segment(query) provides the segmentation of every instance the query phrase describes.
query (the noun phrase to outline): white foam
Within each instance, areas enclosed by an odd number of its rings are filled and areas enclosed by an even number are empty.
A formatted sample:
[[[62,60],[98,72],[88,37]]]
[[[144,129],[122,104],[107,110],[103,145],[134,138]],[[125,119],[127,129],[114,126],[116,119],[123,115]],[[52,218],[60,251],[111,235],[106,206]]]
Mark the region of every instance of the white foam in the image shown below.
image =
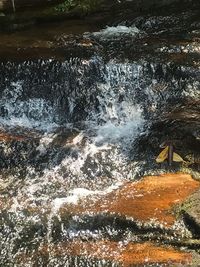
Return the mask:
[[[88,196],[91,195],[95,194],[95,191],[91,191],[87,189],[83,188],[76,188],[70,191],[69,192],[69,196],[64,199],[64,202],[59,203],[62,205],[64,203],[73,204],[77,204],[80,198],[83,198]],[[59,200],[57,198],[57,204]]]
[[[73,141],[72,141],[74,145],[78,145],[77,144],[81,143],[81,141],[82,141],[84,136],[83,133],[78,134],[74,139],[73,137]]]
[[[189,98],[193,97],[195,99],[200,99],[200,89],[199,91],[200,86],[200,82],[198,81],[193,81],[192,83],[187,85],[187,87],[185,87],[183,92],[186,97],[191,97]]]
[[[10,127],[16,127],[37,128],[43,130],[49,131],[58,126],[58,125],[52,121],[54,111],[53,108],[49,102],[41,98],[23,99],[23,82],[21,81],[11,83],[11,88],[7,88],[3,91],[2,96],[0,100],[0,104],[3,108],[5,115],[0,117],[0,124]]]
[[[67,148],[63,146],[59,151],[54,150],[46,165],[46,169],[42,169],[42,173],[38,173],[33,167],[27,169],[28,173],[23,182],[23,186],[18,193],[18,199],[20,203],[25,199],[28,199],[34,203],[40,202],[43,207],[52,203],[52,212],[56,212],[63,203],[77,203],[81,197],[94,196],[97,194],[104,194],[116,188],[120,182],[133,177],[136,167],[132,168],[129,162],[129,153],[131,145],[135,138],[140,132],[145,122],[143,118],[142,110],[140,106],[134,103],[134,89],[130,81],[135,81],[140,70],[139,66],[135,64],[117,64],[112,62],[105,65],[105,82],[96,84],[98,91],[97,97],[99,102],[98,109],[92,109],[83,128],[79,128],[77,123],[75,130],[79,132]],[[55,131],[45,133],[41,139],[37,150],[44,154],[53,149],[52,143],[56,135]],[[67,126],[73,130],[73,124]],[[91,184],[91,190],[86,189]],[[107,186],[113,183],[111,187]],[[44,121],[40,122],[44,125]]]
[[[126,120],[119,123],[116,123],[109,121],[99,128],[97,132],[97,136],[95,138],[95,142],[99,143],[108,143],[112,144],[118,142],[123,142],[125,138],[127,143],[131,142],[130,141],[134,138],[138,131],[138,128],[142,125],[144,121],[141,114],[142,112],[139,107],[137,110],[135,107],[132,107],[132,116],[127,119]]]
[[[114,27],[108,27],[98,32],[96,32],[92,33],[92,35],[98,38],[105,39],[110,39],[115,38],[126,35],[131,36],[135,36],[139,34],[140,32],[140,30],[135,26],[128,27],[126,26],[119,26],[121,25]]]
[[[51,133],[45,133],[43,137],[40,139],[40,143],[38,147],[35,149],[37,150],[41,152],[41,153],[45,153],[46,151],[46,149],[51,142],[52,144],[53,139],[58,135]]]
[[[94,190],[94,191],[86,189],[87,188],[76,188],[72,190],[69,191],[69,196],[65,198],[58,198],[54,199],[52,204],[54,208],[53,207],[54,212],[55,210],[58,211],[63,204],[77,204],[81,198],[84,198],[88,196],[101,195],[105,195],[119,188],[122,184],[122,182],[118,182],[114,184],[103,190]]]
[[[9,210],[11,212],[15,212],[16,213],[21,206],[19,202],[18,201],[17,197],[16,197],[12,199],[13,202]]]

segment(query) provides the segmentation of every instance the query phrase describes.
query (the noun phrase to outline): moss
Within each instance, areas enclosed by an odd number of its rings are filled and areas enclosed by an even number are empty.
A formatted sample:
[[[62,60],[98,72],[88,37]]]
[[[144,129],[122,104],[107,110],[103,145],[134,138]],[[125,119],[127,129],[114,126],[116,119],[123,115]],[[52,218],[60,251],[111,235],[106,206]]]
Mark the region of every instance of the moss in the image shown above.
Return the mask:
[[[65,0],[65,2],[58,5],[53,9],[57,12],[64,12],[68,11],[76,6],[76,2],[75,4],[76,1],[67,0],[66,2]]]
[[[30,27],[39,23],[47,22],[51,22],[74,18],[79,18],[83,17],[88,14],[99,10],[101,6],[102,0],[82,0],[84,1],[76,0],[67,0],[62,3],[55,6],[49,6],[41,8],[33,9],[19,11],[13,14],[0,14],[0,31],[13,31],[26,29]]]
[[[72,10],[80,12],[80,14],[84,15],[95,11],[99,8],[102,2],[102,0],[82,0],[84,1],[78,0],[66,0],[65,2],[60,4],[55,7],[55,11],[63,13],[67,12]]]
[[[194,204],[193,195],[192,195],[188,197],[183,203],[175,205],[173,208],[172,212],[176,217],[176,218],[178,221],[181,217],[182,219],[183,214],[192,208]]]

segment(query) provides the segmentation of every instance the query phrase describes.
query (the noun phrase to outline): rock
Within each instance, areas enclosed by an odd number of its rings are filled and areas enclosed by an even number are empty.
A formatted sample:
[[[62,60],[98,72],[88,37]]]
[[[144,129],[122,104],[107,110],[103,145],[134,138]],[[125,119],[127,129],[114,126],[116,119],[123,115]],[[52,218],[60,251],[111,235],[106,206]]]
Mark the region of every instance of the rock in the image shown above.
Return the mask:
[[[94,265],[88,265],[91,266],[109,266],[105,265],[107,261],[116,265],[113,266],[121,266],[125,267],[132,266],[142,266],[148,264],[148,266],[152,264],[165,264],[165,266],[172,266],[172,264],[182,264],[185,266],[192,262],[192,255],[187,252],[182,252],[171,248],[159,247],[153,244],[148,242],[139,244],[118,242],[110,241],[106,240],[93,242],[91,241],[87,242],[76,240],[77,241],[68,242],[57,245],[51,246],[52,247],[43,246],[36,252],[32,258],[35,262],[40,259],[49,258],[50,262],[56,262],[56,258],[62,259],[66,263],[69,261],[70,257],[78,257],[76,262],[82,266],[87,266],[80,263],[84,263],[84,259],[90,263],[94,261]],[[23,253],[19,253],[16,262],[21,264],[25,264],[29,259],[29,255],[24,255]],[[100,263],[100,265],[96,265],[95,263]],[[78,264],[73,266],[79,266]]]
[[[170,258],[171,263],[187,263],[191,261],[191,255],[187,253],[178,252],[173,249],[169,249],[158,247],[150,243],[136,244],[129,243],[128,245],[121,243],[123,242],[111,242],[102,241],[94,243],[79,242],[76,244],[70,244],[70,249],[78,255],[93,255],[93,257],[98,258],[106,259],[118,262],[122,264],[122,266],[132,266],[137,264],[139,265],[143,264],[164,263],[168,262]]]
[[[174,207],[178,204],[180,204],[192,193],[199,188],[199,182],[193,180],[191,176],[186,174],[166,174],[158,176],[148,176],[137,182],[127,182],[118,189],[106,195],[101,195],[94,197],[96,198],[90,196],[80,200],[78,204],[70,207],[66,204],[60,208],[61,215],[70,210],[75,214],[81,214],[83,215],[87,213],[96,214],[102,213],[119,215],[128,218],[145,223],[149,222],[153,220],[168,227],[172,226],[176,221],[176,216],[173,212]]]
[[[31,131],[22,127],[16,127],[12,129],[7,129],[0,130],[0,146],[1,144],[0,151],[1,155],[0,160],[0,166],[2,170],[2,175],[3,174],[3,170],[10,170],[13,168],[18,168],[18,171],[19,170],[21,166],[26,166],[29,159],[32,159],[33,152],[35,151],[38,145],[40,133],[36,131]]]
[[[28,8],[35,7],[40,7],[45,5],[49,5],[62,2],[61,0],[36,0],[32,1],[28,0],[14,0],[14,3],[15,9],[18,8],[25,8],[30,7]],[[0,10],[13,10],[13,5],[11,0],[0,0]]]
[[[23,266],[30,262],[36,266],[41,266],[42,262],[46,267],[50,261],[53,267],[58,262],[64,266],[112,266],[137,266],[161,264],[168,266],[175,264],[190,265],[194,260],[199,261],[190,251],[180,251],[178,247],[192,248],[194,242],[181,235],[173,226],[176,221],[176,216],[174,210],[174,206],[183,202],[185,198],[194,192],[199,188],[199,182],[193,180],[191,176],[186,174],[166,174],[157,176],[148,176],[136,182],[125,182],[122,186],[107,194],[102,194],[90,195],[83,198],[76,204],[61,202],[61,206],[56,206],[56,212],[53,204],[44,206],[38,201],[37,206],[25,197],[23,201],[23,206],[17,207],[13,201],[8,201],[6,196],[0,196],[0,208],[2,212],[0,223],[12,231],[19,231],[19,237],[14,242],[15,255],[14,260],[18,266]],[[157,228],[150,227],[146,228],[145,224],[154,220],[157,224]],[[134,227],[134,221],[141,222],[140,228],[136,224]],[[84,224],[84,216],[86,216],[85,226]],[[88,213],[91,217],[87,220]],[[34,241],[37,235],[37,242]],[[16,210],[19,214],[15,214]],[[27,246],[29,249],[27,253]]]
[[[0,142],[4,141],[3,142],[18,141],[24,141],[26,137],[20,135],[16,135],[6,132],[0,131]]]
[[[182,215],[186,225],[193,235],[194,238],[200,238],[200,190],[196,191],[191,197],[189,197],[185,203],[181,206],[180,211],[180,212]]]

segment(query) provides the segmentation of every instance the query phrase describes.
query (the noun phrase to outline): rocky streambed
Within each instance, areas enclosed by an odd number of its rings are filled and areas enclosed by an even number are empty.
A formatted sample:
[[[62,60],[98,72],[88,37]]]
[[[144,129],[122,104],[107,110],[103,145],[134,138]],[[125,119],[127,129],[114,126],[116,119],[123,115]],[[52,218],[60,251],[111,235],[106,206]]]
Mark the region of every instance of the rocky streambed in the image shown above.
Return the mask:
[[[13,209],[15,204],[4,195],[6,188],[1,188],[1,221],[4,225],[4,231],[2,231],[2,251],[9,250],[16,251],[12,258],[16,266],[52,266],[56,264],[60,266],[150,266],[170,266],[174,265],[187,266],[199,266],[199,256],[198,252],[200,247],[198,214],[199,210],[199,182],[192,179],[190,175],[179,173],[145,177],[137,182],[126,182],[111,192],[76,189],[75,195],[55,200],[45,207],[39,203],[35,206],[29,199],[21,198],[24,204],[20,211],[25,217],[40,218],[37,222],[16,218],[15,214],[19,208]],[[17,231],[19,234],[13,243],[8,246],[6,234]],[[6,263],[6,259],[2,253],[1,258]],[[84,196],[80,197],[81,190]],[[11,266],[11,261],[6,264]]]
[[[176,6],[172,5],[170,9],[131,12],[130,6],[120,11],[116,11],[116,16],[104,15],[70,21],[44,25],[37,29],[1,34],[0,39],[0,169],[0,265],[5,266],[174,266],[199,266],[200,233],[199,216],[200,113],[199,104],[200,89],[199,42],[199,3],[193,1],[191,5]],[[155,160],[163,148],[162,143],[171,143],[174,150],[182,158],[184,162],[174,162],[169,166],[167,159],[159,164]]]

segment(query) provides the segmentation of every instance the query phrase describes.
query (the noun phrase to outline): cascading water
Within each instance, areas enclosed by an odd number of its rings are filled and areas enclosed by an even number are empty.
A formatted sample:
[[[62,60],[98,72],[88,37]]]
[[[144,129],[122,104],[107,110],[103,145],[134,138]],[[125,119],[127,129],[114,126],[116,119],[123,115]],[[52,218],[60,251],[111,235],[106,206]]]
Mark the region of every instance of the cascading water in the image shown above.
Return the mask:
[[[24,217],[24,211],[27,207],[32,208],[38,206],[52,209],[45,231],[48,242],[52,241],[51,233],[56,206],[64,202],[73,202],[80,196],[113,190],[119,183],[121,179],[132,178],[133,172],[128,166],[129,157],[128,150],[130,145],[143,128],[144,120],[142,107],[134,99],[135,92],[129,87],[130,81],[136,80],[140,67],[135,64],[116,65],[111,63],[105,64],[97,57],[90,60],[72,60],[59,65],[55,62],[48,61],[39,63],[39,68],[35,68],[38,63],[33,62],[16,65],[12,69],[12,78],[8,79],[10,72],[10,63],[4,66],[3,71],[4,73],[1,92],[1,129],[19,133],[25,132],[28,137],[24,142],[24,149],[19,149],[18,144],[13,144],[12,149],[2,145],[4,160],[1,164],[12,183],[13,190],[17,190],[9,211],[18,223],[14,227],[18,235],[9,237],[11,248],[1,247],[1,256],[4,260],[8,257],[8,253],[14,250],[20,234],[25,229],[20,224],[32,223],[41,224],[41,217],[33,216]],[[10,157],[18,152],[10,165],[4,164]],[[127,78],[122,79],[122,75],[128,74]],[[2,241],[6,237],[2,236]],[[37,79],[33,77],[37,75]]]
[[[179,124],[180,132],[175,128],[165,128],[165,123],[168,119],[173,125],[173,117],[170,121],[169,114],[182,105],[189,95],[192,102],[199,97],[199,67],[180,66],[169,62],[161,63],[146,60],[132,61],[127,60],[120,62],[113,59],[105,62],[101,56],[95,55],[89,59],[73,58],[64,62],[53,60],[30,61],[18,63],[6,62],[0,64],[0,125],[2,134],[9,133],[7,137],[11,142],[1,141],[1,157],[0,164],[4,186],[1,190],[3,199],[9,198],[7,205],[0,216],[0,263],[4,266],[21,266],[23,265],[12,265],[13,261],[20,261],[24,254],[28,257],[23,266],[26,266],[68,266],[114,266],[118,265],[114,263],[93,261],[67,256],[61,259],[53,254],[51,249],[60,241],[68,241],[76,237],[89,238],[98,238],[102,236],[101,232],[93,232],[88,230],[78,231],[79,218],[67,218],[64,222],[59,216],[58,211],[63,203],[76,203],[81,196],[92,196],[98,193],[102,195],[115,189],[125,180],[134,179],[137,175],[155,167],[155,155],[160,143],[168,137],[176,138],[170,132],[176,133],[180,140],[184,132]],[[144,31],[139,31],[137,27],[128,27],[119,25],[90,35],[102,42],[113,42],[124,36],[133,38],[145,36]],[[48,260],[41,256],[36,261],[34,253],[46,244],[48,248]],[[110,235],[114,235],[115,229],[108,228],[107,232],[111,231]]]
[[[70,63],[64,63],[58,71],[63,70],[65,77],[59,88],[52,88],[52,84],[46,86],[45,90],[58,90],[59,92],[52,92],[52,99],[44,99],[44,93],[40,92],[42,96],[37,98],[26,98],[27,88],[23,89],[24,86],[22,80],[10,85],[15,89],[9,93],[7,88],[3,91],[2,98],[2,108],[5,115],[1,120],[2,125],[15,126],[32,129],[37,129],[40,133],[30,151],[25,157],[26,167],[22,164],[23,168],[28,169],[24,179],[32,189],[25,188],[25,192],[40,193],[37,186],[38,182],[40,188],[43,183],[42,191],[49,190],[48,188],[60,181],[60,186],[61,194],[66,195],[69,190],[75,186],[86,186],[94,181],[93,188],[102,183],[102,177],[104,177],[104,187],[106,178],[109,186],[115,180],[122,178],[131,178],[134,172],[128,168],[128,149],[135,138],[142,129],[144,122],[144,117],[142,113],[142,107],[134,100],[135,94],[134,88],[130,87],[130,82],[136,78],[140,69],[137,64],[123,65],[109,64],[105,65],[97,59],[92,59],[87,62],[84,61],[76,65],[76,71],[78,76],[75,82],[81,85],[71,89],[74,85],[74,80],[70,83],[69,66]],[[91,79],[87,73],[95,66],[97,69],[97,76],[93,73],[91,84],[89,89],[87,79]],[[32,87],[32,83],[29,83],[30,94],[34,94]],[[17,161],[14,167],[20,170],[20,162]],[[60,109],[64,110],[66,106],[68,107],[59,117]],[[58,94],[58,98],[53,98],[54,94]],[[32,158],[33,148],[35,155],[34,159]],[[36,177],[32,178],[36,171],[37,173]],[[81,116],[81,120],[78,120],[77,116]],[[33,180],[37,181],[33,187]],[[46,66],[52,63],[46,62]],[[58,191],[52,195],[59,194]],[[122,75],[126,75],[123,80]],[[72,72],[74,67],[72,64]],[[63,95],[66,97],[59,97]]]

